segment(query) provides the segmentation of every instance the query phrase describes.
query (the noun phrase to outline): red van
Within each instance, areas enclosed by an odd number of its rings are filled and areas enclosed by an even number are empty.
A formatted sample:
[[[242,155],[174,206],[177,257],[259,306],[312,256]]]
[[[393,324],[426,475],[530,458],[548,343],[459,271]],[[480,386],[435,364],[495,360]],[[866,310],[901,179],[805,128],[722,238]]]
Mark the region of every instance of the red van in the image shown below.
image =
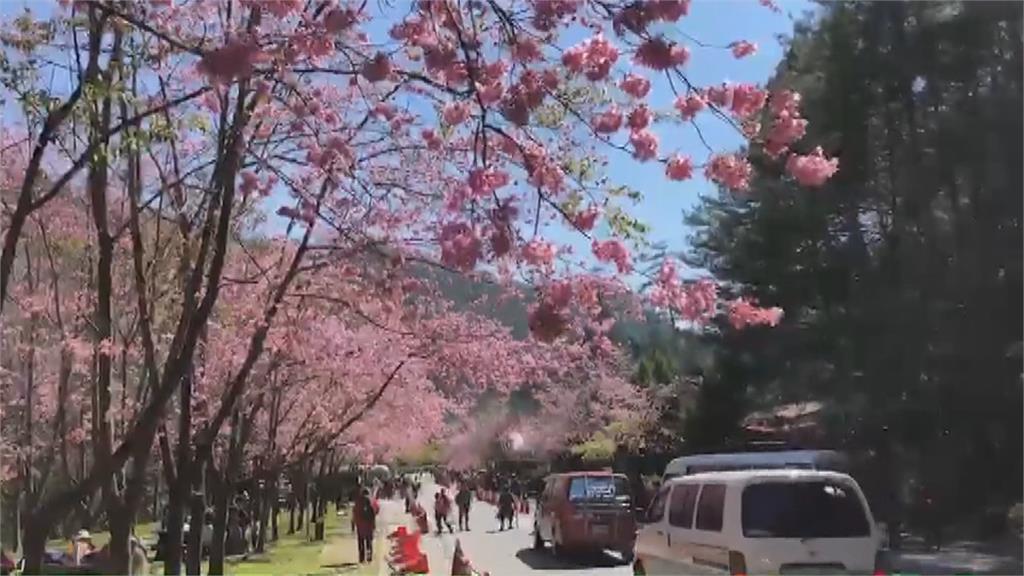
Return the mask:
[[[556,554],[569,550],[599,550],[608,549],[620,552],[626,562],[632,561],[637,528],[631,502],[629,483],[625,475],[608,472],[587,471],[555,474],[546,477],[544,489],[539,498],[534,522],[534,548],[543,549],[545,541],[550,541]]]

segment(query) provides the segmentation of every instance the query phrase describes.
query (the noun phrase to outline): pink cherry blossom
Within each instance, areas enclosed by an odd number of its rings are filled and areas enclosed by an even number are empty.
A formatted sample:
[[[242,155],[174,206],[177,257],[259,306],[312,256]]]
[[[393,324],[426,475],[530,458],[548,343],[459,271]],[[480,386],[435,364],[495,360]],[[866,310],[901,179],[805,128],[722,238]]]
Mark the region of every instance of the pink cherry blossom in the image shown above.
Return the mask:
[[[512,248],[512,238],[507,226],[498,226],[493,229],[489,239],[492,252],[496,258],[501,258],[510,253]]]
[[[788,90],[782,90],[771,93],[769,106],[772,113],[776,115],[781,115],[784,111],[794,117],[798,117],[801,98],[800,94],[794,91]]]
[[[724,108],[730,107],[733,95],[733,86],[730,84],[724,83],[720,85],[707,88],[706,93],[707,101],[719,107]]]
[[[705,176],[712,181],[734,191],[743,191],[749,187],[749,180],[752,173],[752,167],[746,159],[734,154],[715,155],[705,167]]]
[[[470,113],[470,109],[468,104],[464,102],[450,102],[443,107],[442,115],[444,122],[450,126],[457,126],[469,118]]]
[[[483,85],[479,84],[476,85],[476,90],[481,102],[485,105],[493,104],[501,100],[505,93],[505,86],[499,81]]]
[[[732,88],[731,112],[739,118],[747,118],[759,113],[763,108],[767,99],[767,93],[753,85],[749,84],[739,84]]]
[[[249,76],[252,72],[256,64],[266,60],[266,56],[255,43],[233,40],[223,46],[204,55],[199,64],[198,69],[213,81],[226,83],[238,78]]]
[[[679,277],[675,262],[670,259],[666,259],[662,263],[655,281],[650,300],[655,306],[673,311],[686,321],[698,323],[704,323],[708,321],[715,315],[718,301],[717,285],[713,281],[706,279],[684,282]]]
[[[690,0],[655,0],[648,3],[650,10],[660,19],[669,22],[675,22],[689,13]]]
[[[612,240],[598,241],[596,240],[592,242],[592,251],[598,260],[602,262],[614,262],[620,274],[625,274],[632,271],[632,265],[630,255],[628,249],[619,240],[611,239]]]
[[[361,75],[370,82],[379,82],[387,79],[393,71],[389,57],[385,53],[378,51],[373,58],[364,62],[361,69]]]
[[[587,39],[566,51],[563,55],[563,63],[571,72],[584,74],[588,80],[598,81],[607,77],[618,58],[619,53],[617,48],[600,34]]]
[[[438,150],[443,146],[443,142],[433,129],[426,128],[421,131],[421,136],[429,150]]]
[[[635,59],[639,64],[655,70],[665,70],[677,66],[683,66],[689,59],[689,50],[683,45],[667,41],[660,36],[643,42],[636,50]]]
[[[613,107],[599,114],[595,119],[593,125],[595,131],[604,134],[609,134],[617,132],[622,126],[623,122],[623,116],[616,106]]]
[[[680,96],[674,101],[674,106],[680,113],[684,120],[691,120],[701,111],[705,108],[706,104],[704,98],[700,95],[696,93],[692,93],[686,96]]]
[[[528,323],[531,334],[536,338],[545,342],[551,342],[560,336],[565,332],[568,325],[568,320],[563,311],[557,309],[545,301],[533,306],[529,312]]]
[[[570,71],[574,73],[579,73],[583,71],[586,63],[586,54],[585,47],[581,44],[569,48],[563,53],[562,60],[562,64]]]
[[[443,226],[439,236],[439,241],[441,248],[441,260],[445,265],[460,271],[468,271],[474,269],[482,256],[482,244],[476,231],[469,225],[463,222],[453,222]]]
[[[761,308],[744,298],[739,298],[728,303],[727,310],[730,322],[734,328],[741,329],[750,326],[764,325],[775,326],[779,323],[783,315],[783,310],[777,307],[767,308]]]
[[[634,149],[633,155],[637,159],[643,162],[656,158],[657,154],[658,140],[656,135],[648,130],[645,129],[631,132],[629,140]]]
[[[243,171],[240,175],[242,180],[241,191],[244,195],[248,195],[259,188],[259,181],[257,176],[252,171]]]
[[[773,122],[766,138],[768,143],[766,148],[775,151],[775,156],[782,151],[790,144],[803,138],[806,132],[807,120],[792,115],[786,111],[782,111]]]
[[[733,56],[738,59],[741,59],[754,54],[757,52],[758,48],[757,44],[744,40],[740,40],[732,43],[730,46]]]
[[[575,13],[580,7],[582,0],[535,0],[532,5],[534,11],[533,20],[534,27],[542,31],[547,31],[552,29],[558,23],[569,16]]]
[[[504,171],[493,168],[475,168],[470,171],[468,181],[468,185],[473,195],[479,198],[488,196],[498,189],[507,185],[510,180],[509,175]]]
[[[693,169],[692,163],[689,157],[677,154],[668,160],[666,167],[666,174],[669,179],[674,180],[686,180],[691,178]]]
[[[805,155],[792,154],[786,162],[786,172],[802,185],[812,187],[818,187],[822,185],[838,171],[838,158],[826,158],[820,146],[814,149],[811,154]]]
[[[344,31],[351,27],[357,21],[357,16],[355,12],[349,9],[334,8],[328,11],[324,19],[324,25],[327,32],[334,34]]]
[[[646,97],[651,87],[650,81],[642,76],[631,73],[629,73],[620,81],[619,85],[622,90],[634,98],[640,99]]]
[[[512,56],[516,61],[525,63],[542,59],[542,55],[539,44],[531,38],[520,38],[518,42],[512,46]]]
[[[641,131],[649,126],[653,118],[653,114],[650,109],[646,104],[641,104],[629,113],[628,119],[627,123],[631,130],[636,131]]]
[[[542,240],[534,240],[529,242],[521,248],[520,252],[524,260],[531,265],[544,268],[549,268],[552,264],[557,253],[557,249],[552,243]]]
[[[573,221],[574,226],[581,230],[586,231],[592,230],[601,211],[595,206],[589,206],[589,207],[578,213],[574,216]]]

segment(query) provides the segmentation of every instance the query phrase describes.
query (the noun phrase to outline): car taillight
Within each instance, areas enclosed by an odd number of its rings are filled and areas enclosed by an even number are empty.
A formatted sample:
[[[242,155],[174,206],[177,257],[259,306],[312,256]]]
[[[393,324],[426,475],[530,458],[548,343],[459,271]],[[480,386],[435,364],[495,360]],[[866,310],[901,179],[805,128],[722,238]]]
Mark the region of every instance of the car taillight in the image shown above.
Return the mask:
[[[747,569],[744,555],[740,552],[736,551],[730,551],[728,556],[729,564],[729,573],[734,576],[742,576],[746,574]]]

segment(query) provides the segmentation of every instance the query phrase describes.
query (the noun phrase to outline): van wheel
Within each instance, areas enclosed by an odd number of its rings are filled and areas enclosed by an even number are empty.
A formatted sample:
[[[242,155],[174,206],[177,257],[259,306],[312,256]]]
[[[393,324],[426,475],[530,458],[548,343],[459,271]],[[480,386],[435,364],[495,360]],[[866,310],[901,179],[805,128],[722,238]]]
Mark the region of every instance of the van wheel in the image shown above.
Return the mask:
[[[533,548],[536,550],[544,550],[544,541],[541,535],[539,530],[539,526],[535,525],[534,528],[534,535]]]
[[[634,552],[631,550],[626,550],[621,552],[622,558],[624,564],[631,564],[634,560]]]

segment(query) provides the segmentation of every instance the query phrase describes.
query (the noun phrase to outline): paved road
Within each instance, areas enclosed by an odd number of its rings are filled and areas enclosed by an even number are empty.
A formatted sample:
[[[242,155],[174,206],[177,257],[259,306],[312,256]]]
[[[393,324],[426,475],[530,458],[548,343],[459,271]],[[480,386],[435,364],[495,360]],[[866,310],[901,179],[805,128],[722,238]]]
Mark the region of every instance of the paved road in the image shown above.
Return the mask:
[[[470,532],[461,532],[457,530],[456,516],[451,517],[456,529],[455,534],[436,535],[436,531],[423,538],[423,548],[430,559],[431,574],[449,574],[456,540],[460,541],[464,552],[477,571],[488,572],[493,576],[509,576],[537,572],[553,576],[562,574],[578,576],[585,574],[596,574],[602,576],[626,576],[632,574],[631,566],[624,564],[613,553],[567,559],[555,558],[550,549],[535,551],[532,547],[532,515],[520,515],[518,528],[499,532],[495,507],[483,502],[473,500],[470,515]],[[423,482],[420,500],[430,516],[431,530],[436,530],[433,521],[433,498],[439,487],[432,483]]]

